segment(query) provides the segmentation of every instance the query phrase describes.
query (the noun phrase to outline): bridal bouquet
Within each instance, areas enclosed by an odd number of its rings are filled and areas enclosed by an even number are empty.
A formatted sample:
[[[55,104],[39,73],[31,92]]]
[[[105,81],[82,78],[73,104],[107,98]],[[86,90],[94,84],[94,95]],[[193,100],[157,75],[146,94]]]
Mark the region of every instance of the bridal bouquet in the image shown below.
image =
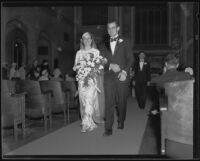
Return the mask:
[[[91,79],[94,83],[98,75],[100,75],[104,68],[104,64],[106,63],[106,59],[99,55],[91,53],[87,54],[86,54],[80,62],[75,66],[75,70],[77,71],[76,80],[80,82],[82,81],[83,82],[83,86],[87,87],[89,85],[89,81],[91,81]]]

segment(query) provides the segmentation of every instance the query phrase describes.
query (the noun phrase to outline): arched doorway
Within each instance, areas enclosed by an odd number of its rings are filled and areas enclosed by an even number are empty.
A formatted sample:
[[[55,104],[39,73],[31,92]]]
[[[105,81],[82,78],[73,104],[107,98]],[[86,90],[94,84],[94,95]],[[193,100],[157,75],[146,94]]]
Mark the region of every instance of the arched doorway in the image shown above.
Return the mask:
[[[24,63],[24,43],[22,41],[18,40],[17,39],[14,43],[14,59],[13,57],[14,62],[16,62],[17,63],[19,67],[23,64],[21,63]]]
[[[6,61],[9,63],[16,62],[18,65],[19,68],[22,64],[26,64],[27,62],[27,37],[24,31],[18,28],[16,28],[12,30],[12,31],[7,34],[6,39]]]
[[[9,64],[13,63],[11,62],[16,62],[17,64],[21,66],[22,63],[27,64],[28,60],[28,40],[27,36],[28,30],[25,24],[21,21],[17,19],[12,19],[6,23],[6,34],[5,38],[6,38],[5,42],[6,42],[5,54],[3,54],[4,56],[4,60]]]

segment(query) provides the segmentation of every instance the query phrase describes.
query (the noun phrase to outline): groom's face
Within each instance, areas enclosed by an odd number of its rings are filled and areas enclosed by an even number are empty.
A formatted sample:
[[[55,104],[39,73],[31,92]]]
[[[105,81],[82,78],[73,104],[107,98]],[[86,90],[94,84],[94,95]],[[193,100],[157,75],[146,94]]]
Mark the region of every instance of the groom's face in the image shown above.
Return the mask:
[[[118,27],[120,26],[116,26],[118,25],[114,22],[110,23],[108,23],[108,35],[109,33],[110,37],[113,37],[117,35],[118,33],[120,28]]]

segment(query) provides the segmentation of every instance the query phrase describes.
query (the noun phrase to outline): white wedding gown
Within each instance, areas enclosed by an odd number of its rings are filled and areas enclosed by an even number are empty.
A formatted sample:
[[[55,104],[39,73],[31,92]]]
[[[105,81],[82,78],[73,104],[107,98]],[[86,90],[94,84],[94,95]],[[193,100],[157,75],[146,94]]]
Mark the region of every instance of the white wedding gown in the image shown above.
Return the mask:
[[[101,103],[99,101],[99,95],[100,95],[104,97],[103,89],[102,91],[103,86],[103,84],[101,88],[98,87],[99,82],[96,82],[100,79],[96,79],[96,81],[91,80],[90,79],[89,84],[87,87],[83,86],[83,82],[78,82],[79,99],[80,103],[80,112],[82,121],[81,126],[82,124],[82,132],[91,131],[95,128],[97,127],[96,123],[103,123],[104,121],[104,111],[105,105],[104,107],[104,102],[101,101]],[[75,65],[81,61],[85,55],[86,56],[89,53],[99,54],[99,50],[93,48],[86,51],[84,50],[79,50],[76,55],[75,64]],[[100,107],[99,104],[101,104],[102,105]],[[101,89],[100,90],[100,91],[97,90]]]
[[[88,87],[83,87],[83,85],[81,82],[79,85],[79,98],[81,103],[80,103],[82,107],[80,108],[82,123],[82,132],[89,131],[90,131],[97,127],[93,119],[93,115],[95,110],[98,110],[97,89],[95,87],[96,84],[91,80]]]

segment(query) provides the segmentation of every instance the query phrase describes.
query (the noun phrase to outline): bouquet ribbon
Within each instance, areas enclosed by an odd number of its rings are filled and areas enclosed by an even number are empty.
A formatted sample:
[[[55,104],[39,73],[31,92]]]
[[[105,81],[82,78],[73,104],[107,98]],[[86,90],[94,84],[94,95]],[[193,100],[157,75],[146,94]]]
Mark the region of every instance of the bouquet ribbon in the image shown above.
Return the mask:
[[[100,94],[101,92],[101,91],[97,86],[97,81],[98,80],[94,79],[95,83],[95,88]]]
[[[95,86],[96,90],[100,93],[101,93],[101,91],[97,86],[96,84]]]

